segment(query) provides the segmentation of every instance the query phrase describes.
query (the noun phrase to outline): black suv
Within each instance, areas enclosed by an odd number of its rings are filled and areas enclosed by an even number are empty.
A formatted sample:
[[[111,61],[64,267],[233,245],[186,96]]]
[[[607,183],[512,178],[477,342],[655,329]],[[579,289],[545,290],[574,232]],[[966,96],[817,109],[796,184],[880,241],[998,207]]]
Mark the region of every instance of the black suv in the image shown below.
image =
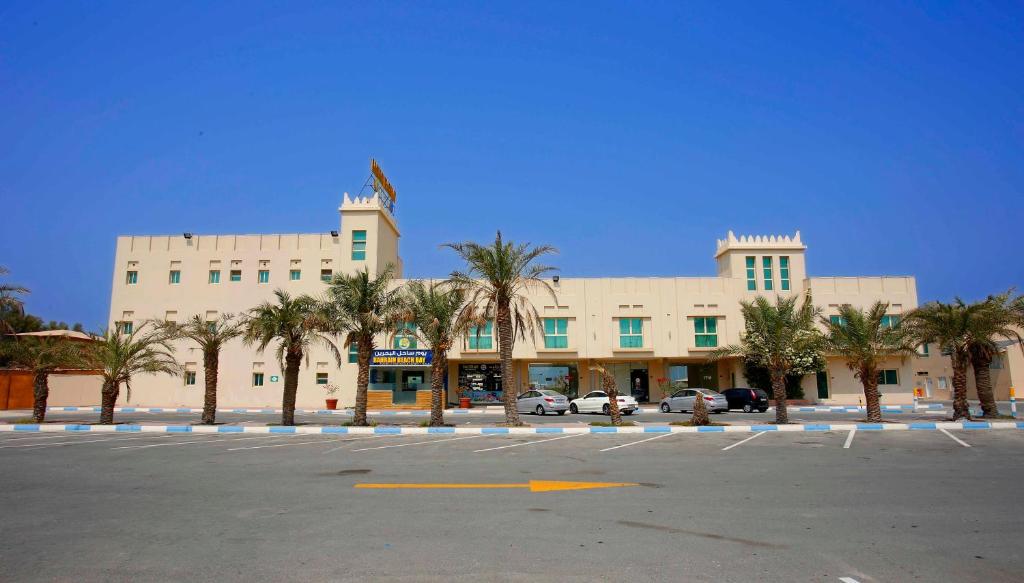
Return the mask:
[[[731,388],[721,392],[726,397],[729,409],[741,409],[745,412],[749,413],[755,410],[762,412],[767,411],[769,405],[768,396],[765,391],[760,389],[740,388]]]

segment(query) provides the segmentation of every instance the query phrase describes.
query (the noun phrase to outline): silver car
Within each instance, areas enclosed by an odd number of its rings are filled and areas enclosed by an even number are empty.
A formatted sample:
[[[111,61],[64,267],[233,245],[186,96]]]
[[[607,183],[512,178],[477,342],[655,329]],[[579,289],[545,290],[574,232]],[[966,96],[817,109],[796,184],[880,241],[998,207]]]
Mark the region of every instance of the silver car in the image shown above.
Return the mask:
[[[563,395],[554,390],[543,389],[539,390],[531,390],[518,396],[517,401],[517,411],[521,413],[528,413],[532,412],[538,415],[544,415],[549,412],[554,412],[560,415],[564,415],[568,408],[568,399]]]
[[[661,411],[667,413],[673,411],[693,411],[694,401],[698,395],[705,400],[706,408],[711,412],[728,412],[728,403],[726,397],[720,393],[711,389],[695,388],[689,388],[687,389],[682,389],[662,399],[660,406]]]

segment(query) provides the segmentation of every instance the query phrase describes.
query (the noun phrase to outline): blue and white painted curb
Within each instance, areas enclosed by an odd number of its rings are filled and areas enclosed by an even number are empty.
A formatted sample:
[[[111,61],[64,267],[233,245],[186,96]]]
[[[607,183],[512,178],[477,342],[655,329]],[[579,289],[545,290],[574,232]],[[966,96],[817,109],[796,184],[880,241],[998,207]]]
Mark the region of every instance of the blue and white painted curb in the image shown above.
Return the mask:
[[[108,425],[68,424],[0,424],[0,432],[21,433],[29,432],[48,433],[170,433],[217,434],[238,433],[261,434],[363,434],[388,435],[466,434],[477,435],[507,434],[520,435],[543,434],[590,434],[708,433],[808,432],[847,431],[853,430],[864,431],[965,430],[1024,429],[1024,421],[985,422],[964,421],[956,422],[868,423],[704,426],[694,427],[659,425],[616,427],[594,427],[584,426],[562,427],[405,427],[395,426],[359,427],[324,426],[148,425],[134,424]]]

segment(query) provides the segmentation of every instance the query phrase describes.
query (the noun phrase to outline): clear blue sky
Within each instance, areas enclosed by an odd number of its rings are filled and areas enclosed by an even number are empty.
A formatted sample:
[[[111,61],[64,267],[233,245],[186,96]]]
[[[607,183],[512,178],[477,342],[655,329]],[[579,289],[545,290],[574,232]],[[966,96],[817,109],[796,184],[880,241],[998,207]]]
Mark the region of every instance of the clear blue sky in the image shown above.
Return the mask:
[[[322,232],[335,228],[341,192],[359,190],[371,155],[379,159],[398,190],[403,255],[409,276],[443,276],[456,264],[451,252],[437,248],[443,241],[491,238],[498,227],[510,238],[554,244],[562,251],[554,261],[566,276],[627,275],[713,275],[715,240],[726,233],[782,234],[803,231],[811,275],[917,275],[920,299],[974,298],[1024,283],[1021,228],[1024,220],[1024,10],[1020,3],[942,2],[645,3],[475,2],[449,3],[256,4],[35,2],[0,3],[0,263],[13,270],[9,279],[32,287],[28,309],[44,317],[101,326],[107,318],[116,234]]]

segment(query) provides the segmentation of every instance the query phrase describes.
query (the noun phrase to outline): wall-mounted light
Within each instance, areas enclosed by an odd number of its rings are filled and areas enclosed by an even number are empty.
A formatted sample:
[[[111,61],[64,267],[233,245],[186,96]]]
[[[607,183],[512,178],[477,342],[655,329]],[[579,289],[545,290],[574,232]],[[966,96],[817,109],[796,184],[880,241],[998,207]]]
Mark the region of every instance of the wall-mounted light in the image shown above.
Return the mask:
[[[184,232],[183,235],[184,239],[189,240],[191,240],[193,236],[194,235],[190,232]]]
[[[554,275],[552,276],[552,280],[555,284],[559,283],[560,279],[560,276],[558,275]]]
[[[332,237],[336,238],[339,236],[339,232],[336,230],[331,230],[330,233]]]

